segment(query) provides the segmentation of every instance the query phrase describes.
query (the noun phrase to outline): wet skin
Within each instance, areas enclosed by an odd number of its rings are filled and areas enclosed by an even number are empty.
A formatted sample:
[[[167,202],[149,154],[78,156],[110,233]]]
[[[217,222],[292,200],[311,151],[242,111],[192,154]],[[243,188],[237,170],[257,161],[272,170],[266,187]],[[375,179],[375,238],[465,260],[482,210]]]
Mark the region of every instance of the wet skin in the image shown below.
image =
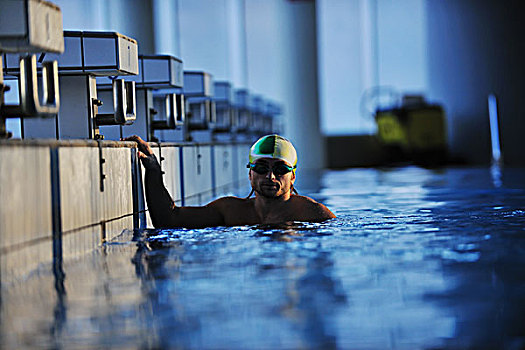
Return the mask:
[[[265,174],[260,174],[250,169],[249,177],[251,185],[257,194],[266,198],[285,200],[289,199],[292,187],[295,181],[295,172],[293,171],[283,175],[275,175],[273,171],[269,171]],[[279,159],[267,158],[263,158],[256,161],[258,162],[256,163],[266,165],[270,170],[279,163],[283,163],[292,166],[284,161]]]
[[[136,141],[139,149],[138,155],[146,169],[145,184],[146,199],[153,224],[157,228],[174,228],[178,227],[191,228],[198,228],[220,226],[231,226],[280,223],[292,221],[305,221],[318,222],[327,220],[336,217],[326,206],[308,197],[292,194],[292,187],[295,181],[295,172],[290,172],[280,176],[270,172],[259,174],[250,169],[249,178],[256,198],[223,197],[215,200],[205,206],[193,207],[176,207],[163,183],[160,167],[149,145],[138,136],[127,137],[126,141]],[[269,158],[265,158],[257,160],[271,168],[283,160]]]

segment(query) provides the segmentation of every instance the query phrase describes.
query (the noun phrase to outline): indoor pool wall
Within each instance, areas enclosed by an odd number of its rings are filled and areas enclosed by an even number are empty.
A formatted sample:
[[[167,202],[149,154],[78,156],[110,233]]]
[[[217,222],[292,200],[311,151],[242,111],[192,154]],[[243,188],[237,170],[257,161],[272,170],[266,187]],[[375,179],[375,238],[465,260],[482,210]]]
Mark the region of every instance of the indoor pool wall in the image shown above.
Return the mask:
[[[126,230],[152,228],[144,198],[143,182],[144,170],[139,164],[136,146],[134,142],[92,141],[13,140],[0,142],[0,196],[3,200],[0,206],[0,271],[3,284],[13,279],[22,278],[42,265],[51,264],[54,260],[80,256],[100,246],[103,242],[111,240]],[[152,148],[161,163],[166,187],[178,205],[203,205],[216,196],[234,193],[235,189],[247,187],[246,169],[239,164],[248,156],[249,143],[173,143],[157,144]]]

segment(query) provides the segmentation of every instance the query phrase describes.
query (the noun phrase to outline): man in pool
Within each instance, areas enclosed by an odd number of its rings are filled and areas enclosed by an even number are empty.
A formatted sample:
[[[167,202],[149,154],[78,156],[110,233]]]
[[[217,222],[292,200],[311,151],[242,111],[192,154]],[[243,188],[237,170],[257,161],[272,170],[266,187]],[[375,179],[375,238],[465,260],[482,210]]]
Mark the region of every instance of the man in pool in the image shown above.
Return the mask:
[[[138,155],[146,169],[145,180],[146,199],[153,224],[156,228],[199,228],[219,226],[230,226],[264,224],[275,224],[292,221],[298,221],[321,222],[336,217],[326,206],[308,197],[297,194],[293,187],[296,177],[295,173],[297,161],[296,151],[290,141],[278,135],[268,135],[259,139],[250,149],[248,169],[252,192],[247,198],[242,198],[230,196],[217,199],[204,206],[196,207],[176,207],[164,185],[160,166],[149,145],[138,136],[132,136],[125,140],[138,142]],[[253,192],[255,197],[249,198]]]

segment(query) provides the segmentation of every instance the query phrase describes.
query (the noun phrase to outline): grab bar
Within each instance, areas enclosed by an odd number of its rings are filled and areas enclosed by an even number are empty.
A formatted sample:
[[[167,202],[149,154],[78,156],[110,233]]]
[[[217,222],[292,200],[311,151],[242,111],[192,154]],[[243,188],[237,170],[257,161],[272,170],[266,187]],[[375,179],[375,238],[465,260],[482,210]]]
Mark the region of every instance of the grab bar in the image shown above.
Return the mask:
[[[180,126],[184,124],[185,115],[184,106],[184,98],[182,94],[171,93],[165,95],[161,97],[153,97],[156,99],[164,99],[165,113],[165,119],[159,120],[153,119],[151,123],[153,131],[154,130],[173,129]]]
[[[123,79],[115,79],[112,84],[113,92],[113,103],[114,113],[101,113],[96,115],[96,124],[100,126],[105,125],[130,125],[136,120],[136,102],[135,81],[126,81]],[[92,102],[99,106],[102,104],[100,100],[96,100]]]
[[[35,54],[20,58],[20,67],[18,80],[19,82],[19,105],[1,105],[0,114],[3,118],[24,117],[49,117],[58,114],[60,104],[58,74],[58,66],[56,61],[42,62],[42,85],[43,97],[41,102],[39,96],[36,58]]]

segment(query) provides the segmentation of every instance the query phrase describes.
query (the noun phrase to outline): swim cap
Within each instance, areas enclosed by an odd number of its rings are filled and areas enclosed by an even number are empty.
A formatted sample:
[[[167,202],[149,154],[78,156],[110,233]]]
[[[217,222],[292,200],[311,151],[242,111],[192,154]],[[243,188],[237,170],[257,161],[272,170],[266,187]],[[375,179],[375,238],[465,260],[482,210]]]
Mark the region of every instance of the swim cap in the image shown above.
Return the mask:
[[[289,140],[278,135],[274,134],[275,135],[267,135],[262,137],[251,146],[249,157],[249,162],[252,163],[261,158],[275,158],[283,160],[287,162],[295,168],[297,163],[297,154],[295,148]]]

